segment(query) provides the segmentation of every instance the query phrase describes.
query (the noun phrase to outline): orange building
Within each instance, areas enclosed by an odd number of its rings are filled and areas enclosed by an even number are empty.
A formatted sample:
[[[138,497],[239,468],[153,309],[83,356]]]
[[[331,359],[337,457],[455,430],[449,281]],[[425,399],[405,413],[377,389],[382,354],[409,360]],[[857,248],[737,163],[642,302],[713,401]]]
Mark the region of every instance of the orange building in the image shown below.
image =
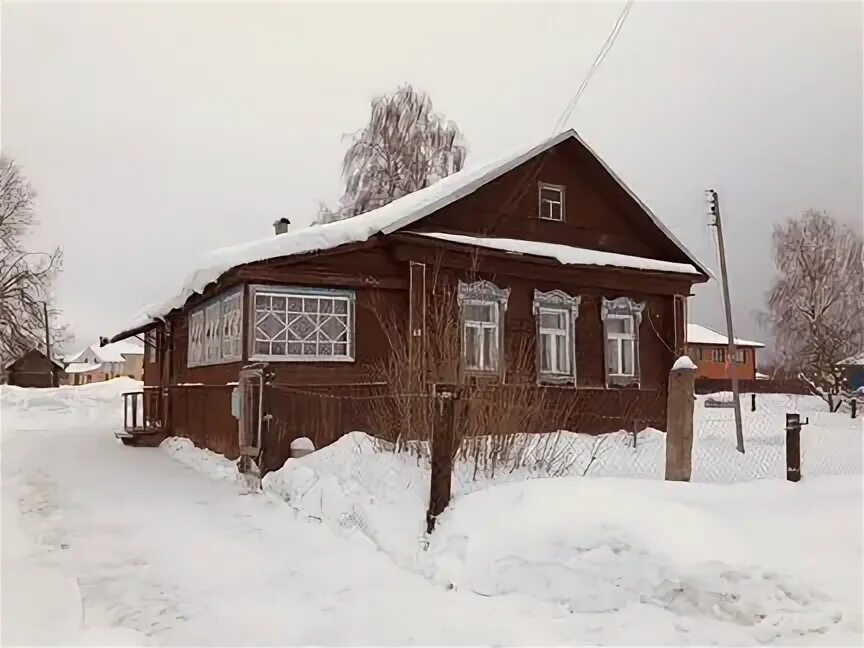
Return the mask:
[[[757,342],[735,338],[736,356],[732,362],[728,362],[728,337],[709,328],[695,324],[688,324],[687,331],[688,354],[697,366],[696,378],[730,379],[732,370],[737,378],[743,380],[756,380],[756,351],[760,348],[764,348],[764,344]]]

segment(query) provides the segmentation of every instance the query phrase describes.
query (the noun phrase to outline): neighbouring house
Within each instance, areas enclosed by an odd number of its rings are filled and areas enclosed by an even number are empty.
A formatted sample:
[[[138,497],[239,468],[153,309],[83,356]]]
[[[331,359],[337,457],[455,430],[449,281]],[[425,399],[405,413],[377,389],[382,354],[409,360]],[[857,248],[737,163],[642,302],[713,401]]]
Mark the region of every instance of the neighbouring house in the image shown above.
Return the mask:
[[[735,357],[730,360],[728,352],[728,336],[698,324],[687,324],[687,342],[688,354],[697,366],[697,378],[728,379],[732,377],[732,371],[739,380],[755,380],[760,378],[756,370],[756,350],[764,347],[763,343],[736,338],[735,343],[736,348]]]
[[[262,469],[282,464],[291,440],[308,436],[319,447],[354,429],[375,432],[373,411],[398,385],[409,384],[412,393],[429,394],[432,383],[513,388],[513,394],[551,393],[549,415],[528,432],[566,428],[593,434],[643,424],[665,426],[667,375],[686,345],[686,301],[694,284],[708,281],[709,272],[572,129],[502,161],[462,171],[378,209],[346,220],[301,228],[209,253],[168,301],[149,307],[123,331],[104,340],[112,343],[143,335],[147,344],[141,400],[144,416],[132,427],[191,438],[197,445],[231,456],[273,453]],[[434,355],[433,349],[452,351],[452,360]],[[410,406],[396,416],[411,424]],[[564,422],[553,417],[563,407],[570,413]],[[435,336],[453,335],[445,345]]]
[[[77,385],[108,380],[122,376],[126,376],[139,380],[143,380],[143,373],[144,347],[136,342],[124,340],[104,347],[94,344],[66,358],[66,370],[71,384]]]
[[[838,363],[838,366],[843,368],[847,382],[848,388],[854,391],[864,388],[864,352],[862,352],[844,359]]]
[[[66,383],[66,375],[62,363],[53,359],[49,359],[40,349],[33,348],[7,364],[4,369],[7,384],[23,387],[33,387],[46,388],[59,386]]]

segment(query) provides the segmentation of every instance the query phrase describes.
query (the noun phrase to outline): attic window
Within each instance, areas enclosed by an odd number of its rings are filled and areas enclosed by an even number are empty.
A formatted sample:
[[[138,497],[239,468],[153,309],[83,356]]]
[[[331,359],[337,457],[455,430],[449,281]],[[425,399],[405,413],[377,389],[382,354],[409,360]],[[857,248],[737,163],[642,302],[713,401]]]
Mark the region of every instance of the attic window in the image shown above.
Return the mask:
[[[564,220],[564,208],[565,186],[541,183],[539,185],[539,219],[561,222]]]

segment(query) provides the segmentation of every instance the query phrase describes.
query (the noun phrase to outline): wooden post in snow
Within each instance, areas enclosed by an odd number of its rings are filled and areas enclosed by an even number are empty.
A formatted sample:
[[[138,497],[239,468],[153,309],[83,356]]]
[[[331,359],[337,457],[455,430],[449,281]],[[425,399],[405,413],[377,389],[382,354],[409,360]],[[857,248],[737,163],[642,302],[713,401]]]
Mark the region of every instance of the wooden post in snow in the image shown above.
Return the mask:
[[[438,516],[445,510],[450,501],[453,457],[455,449],[455,410],[458,393],[455,386],[435,385],[434,417],[430,451],[431,467],[429,505],[427,513],[427,533],[432,533]]]
[[[688,356],[681,356],[674,364],[670,372],[668,382],[666,457],[665,479],[672,481],[689,481],[691,477],[692,463],[693,429],[695,393],[695,376],[696,366]]]

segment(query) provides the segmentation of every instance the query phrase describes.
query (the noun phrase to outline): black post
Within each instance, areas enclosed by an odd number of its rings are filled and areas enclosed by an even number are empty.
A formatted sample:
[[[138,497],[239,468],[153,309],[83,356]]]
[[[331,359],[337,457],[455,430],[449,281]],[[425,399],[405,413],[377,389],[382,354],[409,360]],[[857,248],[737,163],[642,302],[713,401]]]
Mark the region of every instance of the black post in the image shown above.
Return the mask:
[[[429,506],[427,513],[427,533],[432,533],[437,518],[446,508],[450,500],[455,431],[454,427],[455,419],[454,414],[455,410],[456,390],[451,387],[436,385],[431,446],[430,450],[431,466]]]
[[[851,402],[851,419],[855,419],[857,415],[857,399],[852,397]]]
[[[756,410],[756,394],[754,393],[752,394],[751,395],[751,412],[755,412]]]
[[[793,482],[799,482],[801,478],[800,459],[800,435],[801,429],[800,414],[786,413],[786,452],[787,474],[787,480]]]

